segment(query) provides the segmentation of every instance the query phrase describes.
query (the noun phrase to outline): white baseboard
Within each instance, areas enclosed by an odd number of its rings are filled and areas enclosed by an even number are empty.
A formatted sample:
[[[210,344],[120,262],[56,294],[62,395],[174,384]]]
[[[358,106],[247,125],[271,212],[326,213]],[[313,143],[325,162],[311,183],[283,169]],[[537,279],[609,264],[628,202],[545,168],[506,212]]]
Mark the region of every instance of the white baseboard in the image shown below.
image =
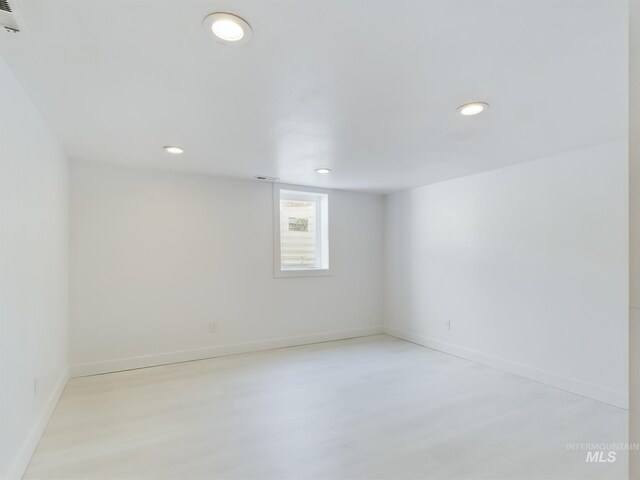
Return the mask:
[[[65,368],[60,378],[55,386],[46,403],[43,410],[30,431],[19,452],[17,457],[6,473],[4,480],[20,480],[24,474],[53,412],[56,407],[69,378],[69,369]]]
[[[225,345],[193,350],[178,351],[156,354],[123,358],[113,360],[73,365],[71,367],[71,377],[79,377],[142,368],[224,356],[287,347],[360,337],[384,333],[381,326],[337,331],[311,335],[276,339],[237,344]]]
[[[628,396],[623,392],[613,390],[603,387],[560,375],[533,367],[517,363],[506,359],[469,349],[453,344],[430,338],[391,327],[385,326],[384,330],[386,334],[468,360],[536,381],[551,386],[628,410]]]

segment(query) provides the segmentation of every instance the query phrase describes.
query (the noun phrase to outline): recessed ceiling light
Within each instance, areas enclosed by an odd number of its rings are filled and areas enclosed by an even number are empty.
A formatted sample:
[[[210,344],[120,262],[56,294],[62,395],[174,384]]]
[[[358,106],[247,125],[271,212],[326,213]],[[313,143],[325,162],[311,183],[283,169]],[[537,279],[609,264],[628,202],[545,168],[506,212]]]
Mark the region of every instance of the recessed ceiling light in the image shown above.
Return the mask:
[[[181,154],[185,151],[180,147],[176,146],[167,146],[163,147],[166,152],[173,154]]]
[[[235,15],[221,12],[209,14],[203,21],[203,26],[208,34],[213,34],[217,40],[223,43],[239,45],[246,43],[251,39],[252,31],[248,23],[243,19]]]
[[[317,172],[315,173],[323,174],[327,174],[331,173],[331,169],[327,168],[319,168],[315,170]]]
[[[490,106],[486,103],[482,102],[472,102],[474,103],[469,103],[461,106],[457,109],[459,113],[464,116],[469,116],[476,115],[482,112]]]

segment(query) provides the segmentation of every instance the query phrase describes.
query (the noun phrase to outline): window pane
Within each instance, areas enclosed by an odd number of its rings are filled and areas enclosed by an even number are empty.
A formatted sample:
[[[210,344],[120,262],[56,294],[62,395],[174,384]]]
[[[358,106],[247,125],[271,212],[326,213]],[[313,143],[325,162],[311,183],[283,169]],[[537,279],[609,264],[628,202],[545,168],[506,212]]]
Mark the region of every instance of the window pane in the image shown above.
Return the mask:
[[[317,243],[317,215],[318,206],[316,200],[286,199],[280,198],[280,230],[281,252],[281,268],[318,267]]]

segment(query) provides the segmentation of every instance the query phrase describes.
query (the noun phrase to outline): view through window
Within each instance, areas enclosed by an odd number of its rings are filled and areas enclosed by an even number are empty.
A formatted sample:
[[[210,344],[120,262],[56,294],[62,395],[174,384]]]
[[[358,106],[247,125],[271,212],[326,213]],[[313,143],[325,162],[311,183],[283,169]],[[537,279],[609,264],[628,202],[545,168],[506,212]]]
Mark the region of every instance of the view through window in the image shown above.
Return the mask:
[[[305,190],[296,190],[278,189],[278,216],[279,263],[275,268],[281,272],[287,272],[321,270],[328,270],[328,194]]]

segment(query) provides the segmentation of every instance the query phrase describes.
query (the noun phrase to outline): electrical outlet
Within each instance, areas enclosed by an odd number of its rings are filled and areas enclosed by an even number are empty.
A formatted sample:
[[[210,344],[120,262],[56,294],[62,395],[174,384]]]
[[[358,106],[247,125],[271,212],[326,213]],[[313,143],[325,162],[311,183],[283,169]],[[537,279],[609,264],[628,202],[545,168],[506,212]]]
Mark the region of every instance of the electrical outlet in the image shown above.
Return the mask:
[[[452,321],[449,320],[445,321],[445,328],[446,330],[450,330],[451,328],[451,322]]]
[[[217,331],[217,327],[215,323],[211,322],[209,325],[209,330],[210,334],[215,334]]]

